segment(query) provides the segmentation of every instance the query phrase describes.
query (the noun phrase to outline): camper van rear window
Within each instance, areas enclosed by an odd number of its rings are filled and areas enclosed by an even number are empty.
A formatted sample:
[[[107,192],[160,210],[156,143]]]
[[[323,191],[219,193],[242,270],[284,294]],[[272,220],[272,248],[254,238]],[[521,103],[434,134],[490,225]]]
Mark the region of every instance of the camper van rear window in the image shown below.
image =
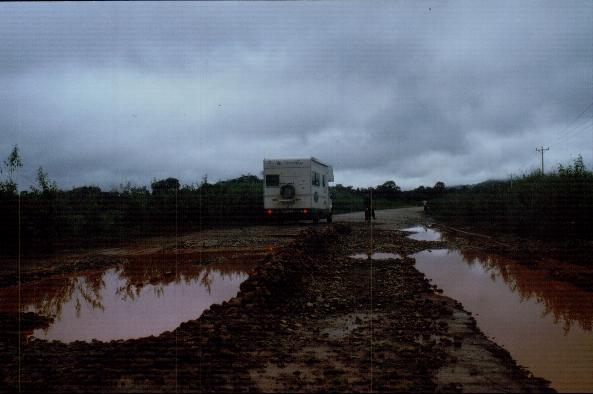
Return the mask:
[[[320,174],[316,172],[313,172],[312,175],[312,185],[317,186],[321,185],[320,184]]]
[[[279,186],[279,175],[266,175],[266,186]]]

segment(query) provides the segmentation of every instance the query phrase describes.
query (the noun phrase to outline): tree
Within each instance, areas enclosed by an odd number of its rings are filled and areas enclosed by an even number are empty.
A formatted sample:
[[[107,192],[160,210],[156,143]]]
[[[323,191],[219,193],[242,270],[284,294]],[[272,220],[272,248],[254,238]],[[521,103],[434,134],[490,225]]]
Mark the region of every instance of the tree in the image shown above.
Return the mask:
[[[397,199],[399,197],[401,190],[399,186],[393,181],[388,181],[377,187],[375,192],[378,197],[384,197],[391,200]]]
[[[439,181],[435,183],[433,190],[434,190],[434,194],[438,196],[442,194],[445,190],[445,183],[441,181]]]
[[[44,171],[40,165],[37,172],[36,178],[39,189],[34,186],[30,188],[35,192],[49,193],[57,191],[57,185],[55,181],[51,181],[48,176],[48,173]]]
[[[580,154],[574,161],[573,165],[569,165],[566,167],[560,164],[558,167],[558,173],[562,176],[581,176],[586,173],[586,169],[583,158]]]
[[[15,145],[12,150],[7,159],[3,161],[4,166],[4,170],[0,169],[0,173],[7,172],[8,174],[8,179],[4,182],[0,182],[0,191],[11,193],[15,193],[17,189],[17,185],[13,178],[13,175],[15,171],[23,166],[21,158],[19,152],[18,145]]]
[[[180,187],[180,183],[178,179],[170,177],[166,179],[157,181],[153,181],[151,184],[152,193],[154,194],[171,192],[172,191],[178,191]]]
[[[91,196],[95,196],[100,194],[101,193],[101,189],[99,187],[95,186],[83,186],[81,187],[77,187],[72,189],[70,193],[76,200],[80,201]]]

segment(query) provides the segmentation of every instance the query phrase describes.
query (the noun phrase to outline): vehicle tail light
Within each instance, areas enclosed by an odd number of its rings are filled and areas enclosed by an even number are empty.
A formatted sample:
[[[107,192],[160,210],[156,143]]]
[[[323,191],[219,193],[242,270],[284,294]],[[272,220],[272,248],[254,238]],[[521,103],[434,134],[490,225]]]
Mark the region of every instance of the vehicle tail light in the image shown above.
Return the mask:
[[[306,214],[308,213],[308,210],[307,209],[303,209],[303,213]]]
[[[267,210],[267,214],[271,216],[272,215],[272,211],[273,210],[269,209]]]

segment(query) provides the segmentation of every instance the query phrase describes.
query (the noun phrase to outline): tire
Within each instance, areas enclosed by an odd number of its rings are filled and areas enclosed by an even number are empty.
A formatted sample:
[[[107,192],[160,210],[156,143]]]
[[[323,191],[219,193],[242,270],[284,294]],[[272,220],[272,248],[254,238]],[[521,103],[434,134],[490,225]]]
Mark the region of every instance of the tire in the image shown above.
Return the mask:
[[[280,193],[283,199],[290,200],[294,198],[296,194],[296,192],[295,187],[291,184],[284,184],[280,189]]]
[[[330,224],[331,224],[333,220],[332,217],[332,213],[330,213],[327,218],[327,223]]]

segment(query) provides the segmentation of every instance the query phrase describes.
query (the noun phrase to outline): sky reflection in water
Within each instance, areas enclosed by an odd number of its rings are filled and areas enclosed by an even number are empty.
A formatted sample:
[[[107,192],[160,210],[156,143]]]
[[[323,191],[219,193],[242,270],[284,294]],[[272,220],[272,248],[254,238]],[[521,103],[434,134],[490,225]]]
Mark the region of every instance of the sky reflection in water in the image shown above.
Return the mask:
[[[238,293],[240,284],[248,277],[250,265],[236,262],[203,265],[185,262],[180,264],[155,256],[137,256],[121,267],[85,272],[57,278],[50,278],[21,286],[21,299],[23,310],[36,312],[48,316],[55,316],[55,322],[45,329],[37,329],[32,333],[35,337],[66,342],[97,339],[103,341],[144,337],[175,329],[180,323],[199,317],[204,310],[214,303],[220,303],[233,297]],[[0,309],[18,311],[18,287],[0,290]]]
[[[505,347],[519,363],[528,367],[535,375],[551,380],[553,387],[560,391],[593,391],[593,293],[582,290],[570,284],[549,278],[546,271],[527,268],[514,260],[474,250],[463,248],[459,250],[444,249],[420,252],[413,256],[416,260],[416,267],[443,290],[445,294],[463,303],[465,309],[474,313],[479,327],[499,344]],[[442,233],[443,239],[447,239],[447,233]]]

